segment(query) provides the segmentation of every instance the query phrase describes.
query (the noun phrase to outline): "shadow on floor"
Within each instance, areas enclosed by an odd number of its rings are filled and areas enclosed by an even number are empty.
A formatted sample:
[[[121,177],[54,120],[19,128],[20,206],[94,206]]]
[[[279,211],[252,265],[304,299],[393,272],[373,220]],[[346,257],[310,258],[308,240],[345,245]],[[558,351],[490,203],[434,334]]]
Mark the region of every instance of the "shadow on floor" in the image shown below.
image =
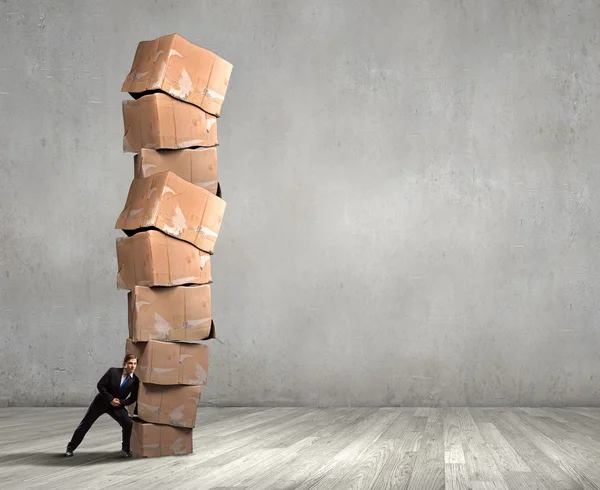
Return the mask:
[[[6,455],[0,455],[0,466],[8,466],[24,464],[38,466],[44,466],[65,467],[94,464],[112,464],[120,462],[131,461],[129,458],[122,458],[119,452],[112,451],[108,452],[90,452],[83,451],[76,452],[74,456],[69,458],[65,457],[63,453],[37,452],[26,452],[14,453]]]

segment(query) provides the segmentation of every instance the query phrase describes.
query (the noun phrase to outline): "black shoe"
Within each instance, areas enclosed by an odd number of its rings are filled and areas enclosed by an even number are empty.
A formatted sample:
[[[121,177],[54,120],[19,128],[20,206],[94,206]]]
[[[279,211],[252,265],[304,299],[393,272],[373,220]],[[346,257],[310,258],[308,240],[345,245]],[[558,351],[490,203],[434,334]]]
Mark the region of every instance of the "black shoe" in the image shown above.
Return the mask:
[[[65,453],[65,457],[73,457],[74,455],[73,451],[67,448],[66,452]]]
[[[123,450],[121,452],[121,456],[124,458],[131,458],[133,455],[131,451],[127,451]]]

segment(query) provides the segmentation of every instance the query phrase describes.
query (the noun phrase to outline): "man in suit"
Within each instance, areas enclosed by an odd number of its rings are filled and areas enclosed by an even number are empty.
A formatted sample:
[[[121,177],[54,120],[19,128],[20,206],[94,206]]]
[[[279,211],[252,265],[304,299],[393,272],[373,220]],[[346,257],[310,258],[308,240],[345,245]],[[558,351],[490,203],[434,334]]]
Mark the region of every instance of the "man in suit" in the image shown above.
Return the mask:
[[[71,457],[95,421],[106,412],[122,426],[122,457],[131,457],[130,444],[133,423],[126,407],[137,401],[139,380],[134,373],[137,366],[137,356],[128,353],[124,359],[122,368],[110,368],[102,377],[97,385],[99,393],[93,401],[84,417],[75,431],[67,447],[65,456]]]

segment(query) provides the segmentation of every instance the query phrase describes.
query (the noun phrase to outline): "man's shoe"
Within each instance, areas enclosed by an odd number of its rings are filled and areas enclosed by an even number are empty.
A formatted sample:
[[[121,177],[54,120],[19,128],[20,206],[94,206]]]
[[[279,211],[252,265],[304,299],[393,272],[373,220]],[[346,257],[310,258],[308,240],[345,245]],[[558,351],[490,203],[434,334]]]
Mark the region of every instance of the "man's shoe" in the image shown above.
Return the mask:
[[[131,458],[133,455],[131,451],[126,451],[122,450],[121,452],[121,456],[124,458]]]
[[[73,451],[67,448],[66,452],[65,453],[65,457],[73,457],[74,455]]]

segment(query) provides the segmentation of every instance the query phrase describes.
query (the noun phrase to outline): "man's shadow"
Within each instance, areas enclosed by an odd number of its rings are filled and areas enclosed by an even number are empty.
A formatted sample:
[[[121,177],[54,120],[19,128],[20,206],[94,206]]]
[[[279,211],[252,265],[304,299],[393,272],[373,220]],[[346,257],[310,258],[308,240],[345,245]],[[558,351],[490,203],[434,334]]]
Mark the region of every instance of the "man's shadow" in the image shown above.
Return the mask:
[[[122,461],[131,461],[131,458],[122,458],[119,451],[111,451],[93,452],[79,451],[74,457],[65,457],[64,453],[36,452],[23,452],[4,455],[0,455],[0,466],[9,467],[15,465],[27,465],[57,467],[71,467],[83,465],[94,465],[111,464]]]

